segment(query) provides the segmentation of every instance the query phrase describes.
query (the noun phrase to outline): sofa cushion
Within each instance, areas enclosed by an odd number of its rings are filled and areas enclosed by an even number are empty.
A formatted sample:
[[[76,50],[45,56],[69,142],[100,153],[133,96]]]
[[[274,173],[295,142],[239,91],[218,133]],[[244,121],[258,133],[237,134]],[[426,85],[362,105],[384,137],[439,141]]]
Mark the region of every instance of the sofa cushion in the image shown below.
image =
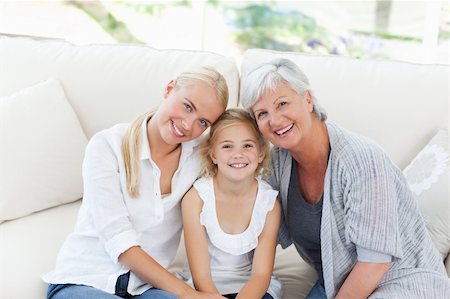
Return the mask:
[[[4,222],[0,224],[0,287],[0,298],[14,298],[18,299],[27,298],[46,298],[47,285],[39,276],[50,271],[54,268],[57,254],[68,234],[74,230],[74,225],[77,214],[80,207],[81,200],[38,212],[22,218]]]
[[[64,92],[59,82],[55,79],[50,79],[31,87],[24,89],[12,95],[0,98],[0,222],[21,217],[37,211],[74,201],[82,197],[82,187],[81,166],[87,139],[72,108],[65,98]]]
[[[149,109],[158,105],[163,98],[164,87],[181,72],[203,65],[211,65],[223,74],[229,87],[229,106],[236,106],[238,96],[239,74],[233,59],[214,53],[203,51],[178,50],[174,49],[160,50],[146,46],[126,44],[96,45],[76,45],[60,40],[37,40],[21,37],[5,37],[0,35],[0,82],[8,82],[8,84],[0,84],[0,96],[9,94],[53,76],[58,78],[64,87],[67,98],[73,107],[88,138],[97,132],[119,123],[128,122]]]
[[[440,130],[418,154],[404,170],[405,176],[413,192],[416,196],[418,205],[434,243],[442,255],[443,259],[450,253],[450,202],[448,189],[449,187],[449,168],[448,133],[446,130]]]
[[[284,57],[292,60],[303,70],[308,77],[318,100],[328,113],[329,119],[348,129],[366,136],[376,141],[387,153],[397,166],[403,169],[437,130],[448,127],[449,119],[449,109],[450,85],[448,81],[450,70],[450,65],[422,65],[397,61],[379,60],[360,60],[347,57],[324,55],[311,55],[289,52],[281,52],[258,49],[250,49],[245,52],[242,59],[241,74],[242,72],[241,87],[245,84],[246,74],[256,66],[263,62],[267,62],[277,57]]]
[[[318,279],[316,271],[300,257],[294,245],[292,245],[283,250],[279,244],[277,247],[274,268],[274,274],[277,275],[283,284],[284,288],[284,293],[283,298],[305,298]]]

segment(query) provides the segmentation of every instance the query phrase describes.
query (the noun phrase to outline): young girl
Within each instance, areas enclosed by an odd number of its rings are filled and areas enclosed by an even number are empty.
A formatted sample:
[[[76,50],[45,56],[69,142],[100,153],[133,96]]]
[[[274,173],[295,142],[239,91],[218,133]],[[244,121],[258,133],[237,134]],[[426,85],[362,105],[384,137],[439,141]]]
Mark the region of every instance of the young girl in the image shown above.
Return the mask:
[[[130,124],[120,124],[96,134],[88,144],[83,165],[84,196],[74,232],[68,236],[59,253],[55,269],[42,278],[50,284],[47,298],[55,299],[66,298],[130,298],[222,298],[216,294],[196,291],[166,270],[176,254],[181,232],[181,221],[180,200],[198,176],[200,171],[200,161],[197,149],[197,138],[215,121],[226,108],[228,97],[228,90],[224,77],[211,67],[203,67],[195,71],[183,73],[166,87],[163,100],[157,110],[145,113]]]
[[[280,218],[280,207],[277,199],[277,192],[257,176],[267,169],[269,159],[268,146],[259,132],[254,121],[248,113],[241,109],[230,109],[225,112],[211,128],[209,136],[200,146],[203,168],[203,178],[197,180],[182,201],[182,210],[185,241],[190,271],[186,266],[181,275],[183,279],[200,291],[221,294],[228,298],[261,299],[271,298],[280,299],[282,294],[282,285],[272,274],[275,254],[276,240]]]

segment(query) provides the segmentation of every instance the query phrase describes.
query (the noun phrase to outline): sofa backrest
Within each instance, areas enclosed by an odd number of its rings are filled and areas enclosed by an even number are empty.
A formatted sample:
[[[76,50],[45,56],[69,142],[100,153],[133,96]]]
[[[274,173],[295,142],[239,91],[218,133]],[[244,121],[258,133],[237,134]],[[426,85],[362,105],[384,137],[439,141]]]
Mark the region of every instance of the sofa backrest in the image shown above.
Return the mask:
[[[158,104],[162,97],[164,85],[182,72],[192,67],[208,64],[212,65],[225,75],[230,91],[229,107],[236,106],[238,102],[239,74],[233,59],[209,52],[176,50],[158,50],[146,46],[130,45],[96,45],[76,46],[61,40],[0,36],[0,96],[8,95],[54,76],[61,81],[67,97],[77,114],[88,138],[98,131],[120,122],[128,122],[141,113]],[[448,128],[449,121],[450,67],[442,65],[423,65],[394,61],[359,60],[345,57],[319,56],[255,49],[245,51],[242,60],[241,73],[243,82],[248,71],[260,63],[281,56],[294,60],[308,76],[319,102],[327,111],[330,119],[347,128],[370,137],[382,146],[397,165],[402,168],[414,157],[423,146],[439,129]]]
[[[333,56],[314,56],[296,53],[280,52],[257,49],[252,49],[245,52],[243,56],[241,70],[241,88],[244,83],[246,74],[257,65],[277,57],[283,57],[293,60],[303,71],[309,79],[315,94],[319,102],[328,113],[328,119],[356,132],[360,133],[376,141],[388,154],[397,165],[402,168],[407,165],[439,129],[448,129],[449,123],[450,73],[450,67],[442,65],[423,65],[394,61],[359,60],[345,57]]]
[[[88,139],[96,132],[121,122],[129,122],[137,116],[155,106],[162,100],[165,85],[180,73],[194,67],[210,64],[223,74],[227,81],[230,95],[229,106],[236,106],[238,97],[239,75],[234,60],[218,54],[203,51],[159,50],[147,46],[131,45],[94,45],[76,46],[62,40],[48,39],[35,39],[24,37],[14,37],[0,36],[0,96],[6,96],[52,77],[57,78],[62,84],[68,99],[78,116]]]

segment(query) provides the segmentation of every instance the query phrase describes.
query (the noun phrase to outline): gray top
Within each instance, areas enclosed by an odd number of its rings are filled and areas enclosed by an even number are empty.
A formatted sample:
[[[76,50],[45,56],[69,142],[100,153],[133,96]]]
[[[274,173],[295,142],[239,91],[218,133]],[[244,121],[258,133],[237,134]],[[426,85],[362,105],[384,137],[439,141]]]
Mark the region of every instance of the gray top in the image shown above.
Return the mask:
[[[294,242],[303,248],[310,259],[318,275],[319,280],[323,287],[324,284],[323,279],[321,254],[320,235],[323,196],[317,204],[310,204],[305,201],[299,189],[296,169],[297,169],[295,161],[292,165],[291,178],[289,185],[287,208],[287,226]]]
[[[348,131],[330,122],[326,122],[331,149],[325,177],[321,229],[321,251],[324,280],[327,297],[332,298],[336,295],[348,274],[357,262],[356,246],[393,256],[391,267],[383,278],[378,288],[369,298],[450,298],[450,281],[446,274],[441,257],[431,240],[412,194],[402,173],[390,160],[380,147],[369,139]],[[284,249],[293,242],[286,225],[287,202],[292,162],[292,158],[288,151],[275,147],[273,155],[273,173],[271,177],[271,185],[280,192],[279,197],[281,201],[283,212],[278,240]],[[300,246],[296,246],[299,253],[307,262],[312,263]]]

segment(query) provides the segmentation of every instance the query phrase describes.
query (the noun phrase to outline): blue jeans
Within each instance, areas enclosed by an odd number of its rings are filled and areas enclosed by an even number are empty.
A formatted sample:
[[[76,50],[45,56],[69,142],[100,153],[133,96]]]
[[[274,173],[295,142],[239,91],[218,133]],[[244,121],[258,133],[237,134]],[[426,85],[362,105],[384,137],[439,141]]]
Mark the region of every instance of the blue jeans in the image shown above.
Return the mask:
[[[310,291],[305,298],[306,299],[327,299],[326,293],[324,288],[320,283],[318,280],[316,283]]]
[[[118,299],[122,298],[145,299],[177,299],[178,297],[168,292],[154,288],[152,288],[139,295],[131,295],[127,292],[127,288],[130,274],[129,272],[118,277],[115,289],[115,294],[108,293],[90,286],[71,284],[50,284],[48,288],[47,299]]]

